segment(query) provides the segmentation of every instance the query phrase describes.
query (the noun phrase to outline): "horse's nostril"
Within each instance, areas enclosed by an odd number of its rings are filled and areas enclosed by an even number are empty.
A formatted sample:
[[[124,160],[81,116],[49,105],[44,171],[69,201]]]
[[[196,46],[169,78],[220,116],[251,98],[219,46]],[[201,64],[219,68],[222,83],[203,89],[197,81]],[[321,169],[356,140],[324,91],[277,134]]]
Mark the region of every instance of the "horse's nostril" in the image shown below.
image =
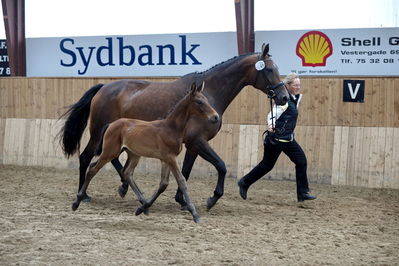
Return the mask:
[[[289,97],[285,96],[283,98],[284,103],[288,102],[288,98]]]
[[[213,115],[210,119],[212,123],[217,123],[219,120],[219,116],[217,115]]]

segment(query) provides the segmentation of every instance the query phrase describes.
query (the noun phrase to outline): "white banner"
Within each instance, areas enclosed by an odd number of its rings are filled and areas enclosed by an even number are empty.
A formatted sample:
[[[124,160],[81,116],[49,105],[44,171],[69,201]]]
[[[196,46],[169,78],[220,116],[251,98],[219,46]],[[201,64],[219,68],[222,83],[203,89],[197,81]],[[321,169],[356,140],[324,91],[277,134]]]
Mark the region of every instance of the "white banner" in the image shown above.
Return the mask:
[[[296,72],[301,75],[346,76],[399,76],[399,28],[370,28],[368,29],[340,29],[318,30],[274,31],[266,31],[256,32],[256,47],[260,47],[263,42],[270,42],[270,53],[278,66],[281,74],[286,74],[290,72]]]
[[[157,76],[181,76],[191,72],[206,70],[214,65],[233,57],[237,53],[236,36],[235,32],[225,32],[221,33],[164,34],[156,35],[76,37],[56,38],[30,38],[26,39],[27,53],[27,76],[34,77],[47,76],[51,77],[56,76]]]
[[[27,53],[27,76],[34,77],[46,76],[50,77],[83,76],[133,77],[144,76],[181,76],[192,72],[207,70],[213,66],[237,55],[237,41],[235,32],[220,32],[215,33],[166,34],[152,35],[45,38],[30,38],[26,39]],[[259,51],[262,43],[270,43],[270,53],[280,70],[280,74],[285,75],[290,72],[296,72],[301,75],[322,76],[399,76],[399,28],[372,28],[366,29],[297,30],[293,31],[261,31],[255,33],[256,41],[255,50]]]

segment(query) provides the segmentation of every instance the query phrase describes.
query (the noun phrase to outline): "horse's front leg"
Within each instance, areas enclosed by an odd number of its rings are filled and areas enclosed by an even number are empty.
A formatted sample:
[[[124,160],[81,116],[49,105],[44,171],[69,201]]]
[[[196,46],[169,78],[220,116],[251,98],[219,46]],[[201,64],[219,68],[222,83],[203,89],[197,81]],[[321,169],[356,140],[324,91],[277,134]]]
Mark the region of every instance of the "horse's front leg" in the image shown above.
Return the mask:
[[[148,210],[159,196],[161,194],[165,191],[169,183],[169,179],[170,171],[169,167],[163,161],[162,163],[161,176],[161,180],[158,188],[151,197],[150,199],[137,209],[135,214],[138,215],[144,212],[145,214],[148,213]]]
[[[207,203],[207,210],[210,210],[224,194],[224,182],[227,170],[224,162],[212,148],[210,147],[208,142],[204,140],[201,140],[186,146],[187,150],[183,164],[183,168],[182,172],[186,179],[188,178],[197,155],[199,155],[204,159],[212,164],[216,169],[218,173],[218,179],[216,187],[214,193],[213,197],[208,198]],[[182,192],[178,189],[175,197],[176,201],[180,203],[182,207],[182,209],[186,209],[186,204],[182,196]]]
[[[196,146],[196,150],[201,157],[212,164],[216,169],[218,173],[218,178],[216,187],[214,191],[214,196],[207,199],[207,210],[210,210],[224,194],[224,183],[227,170],[224,162],[213,149],[212,149],[207,141],[200,141]]]

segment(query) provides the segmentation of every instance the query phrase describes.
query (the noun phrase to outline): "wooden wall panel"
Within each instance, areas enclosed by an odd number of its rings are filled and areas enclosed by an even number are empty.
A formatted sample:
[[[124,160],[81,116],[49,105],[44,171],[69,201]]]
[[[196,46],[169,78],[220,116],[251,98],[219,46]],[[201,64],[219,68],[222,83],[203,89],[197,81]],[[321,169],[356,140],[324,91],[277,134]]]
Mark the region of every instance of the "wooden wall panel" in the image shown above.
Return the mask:
[[[319,183],[373,187],[399,188],[399,146],[397,141],[399,134],[399,128],[351,127],[340,127],[298,126],[296,137],[307,155],[308,163],[308,175],[311,183]],[[57,135],[64,121],[53,119],[21,119],[9,118],[0,120],[0,156],[2,164],[9,164],[66,168],[75,168],[78,175],[78,156],[74,155],[68,160],[63,156]],[[263,155],[263,127],[258,125],[246,125],[224,124],[219,135],[211,141],[211,145],[220,156],[225,161],[229,177],[241,177],[246,174],[259,163]],[[295,180],[295,165],[282,153],[275,167],[265,178],[280,180]],[[202,159],[198,158],[193,169],[193,175],[208,175],[217,177],[217,173],[214,167]],[[160,164],[156,159],[141,159],[136,173],[160,173]],[[89,136],[86,131],[83,138],[81,149],[86,145]],[[184,156],[184,148],[178,160],[181,166]],[[109,163],[105,168],[110,169],[113,167]],[[126,160],[126,156],[122,156],[122,161]]]
[[[390,187],[399,188],[399,141],[397,141],[399,138],[399,128],[394,128],[394,135],[393,140],[394,138],[392,157],[392,165],[391,178],[383,179],[387,182],[383,185],[386,187]]]
[[[343,78],[313,78],[303,77],[302,80],[304,97],[301,106],[301,114],[298,121],[300,125],[313,126],[353,126],[376,127],[399,127],[399,78],[364,78],[366,86],[364,103],[342,103],[342,94]],[[0,118],[37,118],[52,119],[57,118],[65,111],[64,107],[74,103],[92,86],[100,82],[106,83],[117,79],[81,78],[1,78],[0,83],[0,91],[1,95],[0,106]],[[250,86],[244,88],[229,107],[224,116],[224,122],[231,124],[264,124],[266,114],[270,109],[268,99],[264,94]],[[155,81],[170,81],[174,79],[151,79]]]
[[[372,187],[399,187],[399,92],[399,78],[390,77],[380,78],[376,77],[366,78],[351,77],[346,79],[364,79],[366,83],[364,103],[342,103],[343,77],[302,77],[302,84],[304,97],[300,107],[300,114],[296,131],[296,138],[307,154],[309,178],[311,182],[339,184]],[[107,83],[118,79],[112,78],[0,78],[0,164],[14,164],[78,168],[78,156],[73,156],[70,160],[66,160],[55,137],[64,120],[57,121],[60,115],[66,111],[64,107],[74,103],[92,86],[98,83]],[[229,107],[223,117],[224,124],[219,134],[210,144],[225,162],[228,170],[227,176],[240,177],[245,174],[260,161],[263,155],[263,143],[262,134],[265,129],[265,117],[270,108],[268,98],[260,91],[248,85],[236,98]],[[287,180],[295,180],[295,171],[294,166],[285,155],[281,155],[274,169],[265,178]],[[199,157],[193,169],[193,174],[217,175],[215,168]],[[160,171],[159,163],[155,160],[143,160],[137,168],[142,172]],[[86,132],[81,144],[83,148],[89,137]],[[171,78],[154,78],[153,81],[171,81]],[[184,155],[184,150],[178,159],[181,165]]]
[[[5,139],[5,133],[6,119],[0,119],[0,164],[3,164],[4,162],[3,155],[4,151]]]

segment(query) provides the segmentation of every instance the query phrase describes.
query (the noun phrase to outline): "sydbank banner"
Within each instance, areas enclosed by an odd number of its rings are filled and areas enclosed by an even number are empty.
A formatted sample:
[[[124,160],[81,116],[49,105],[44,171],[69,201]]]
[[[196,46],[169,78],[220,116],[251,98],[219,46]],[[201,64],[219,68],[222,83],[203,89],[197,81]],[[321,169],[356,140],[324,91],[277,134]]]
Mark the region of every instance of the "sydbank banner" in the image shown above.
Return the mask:
[[[216,33],[167,34],[151,35],[107,36],[85,37],[47,38],[31,38],[26,40],[27,60],[27,76],[35,77],[46,76],[54,77],[75,76],[117,76],[121,77],[138,76],[181,76],[191,72],[206,70],[210,67],[232,57],[237,53],[236,34],[232,32]]]
[[[201,33],[115,36],[48,38],[27,38],[27,75],[32,77],[109,76],[130,77],[163,76],[181,76],[191,72],[207,70],[213,66],[237,55],[237,44],[235,32],[222,32],[218,33]],[[256,45],[255,50],[259,51],[263,42],[270,44],[270,53],[278,66],[282,75],[292,72],[296,72],[301,75],[322,76],[399,76],[399,28],[371,28],[367,29],[298,30],[292,31],[260,31],[255,33]]]

